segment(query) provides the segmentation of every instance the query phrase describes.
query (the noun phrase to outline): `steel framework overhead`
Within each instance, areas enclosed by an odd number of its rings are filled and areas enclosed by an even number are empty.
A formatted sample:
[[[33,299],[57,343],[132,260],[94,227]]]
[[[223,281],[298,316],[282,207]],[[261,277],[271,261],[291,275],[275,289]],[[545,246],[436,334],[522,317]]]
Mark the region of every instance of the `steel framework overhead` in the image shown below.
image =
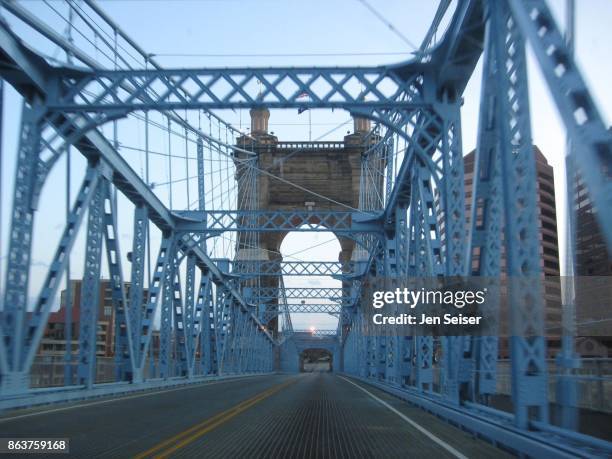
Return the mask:
[[[575,150],[574,159],[592,201],[607,245],[612,248],[612,134],[607,130],[579,70],[544,0],[459,0],[442,38],[433,45],[431,31],[414,59],[394,65],[367,67],[324,67],[164,69],[153,61],[91,0],[83,2],[113,33],[100,37],[119,57],[118,39],[139,56],[141,66],[115,62],[113,68],[98,63],[14,0],[1,0],[5,12],[65,51],[76,63],[57,66],[30,48],[5,18],[0,23],[0,76],[20,93],[24,101],[18,147],[0,338],[0,407],[21,406],[131,390],[174,383],[274,371],[277,357],[290,358],[308,347],[326,348],[334,355],[335,369],[387,389],[477,434],[526,456],[591,456],[612,454],[611,444],[550,423],[544,311],[537,220],[536,172],[532,141],[525,45],[530,43]],[[205,151],[217,153],[247,185],[257,183],[257,154],[233,145],[234,131],[209,110],[240,108],[341,109],[376,122],[377,134],[366,140],[362,160],[362,185],[373,171],[384,178],[384,197],[373,188],[362,187],[359,208],[348,211],[261,211],[251,202],[207,202],[208,183],[221,169],[204,171]],[[512,414],[495,409],[488,404],[496,386],[499,339],[495,336],[373,336],[369,333],[364,284],[393,289],[401,280],[473,275],[499,278],[503,250],[506,258],[510,303],[510,358]],[[109,140],[102,129],[136,114],[149,123],[150,111],[164,114],[169,137],[175,125],[183,131],[187,163],[190,137],[197,145],[197,199],[184,205],[163,202],[152,183],[133,170],[117,138]],[[81,227],[85,237],[75,380],[56,392],[30,388],[31,370]],[[33,305],[28,302],[34,228],[41,193],[52,168],[73,147],[87,159],[87,171],[68,211],[66,224],[41,289]],[[248,261],[215,255],[224,237],[235,247],[268,232],[328,231],[356,242],[360,254],[347,263],[286,261]],[[480,58],[483,64],[479,127],[469,231],[466,222],[461,117],[462,94]],[[115,336],[115,385],[97,385],[97,329],[102,271],[108,272],[112,305],[117,324]],[[249,280],[290,275],[332,276],[343,281],[341,288],[254,287]],[[117,194],[130,203],[134,211],[129,277],[123,272]],[[293,330],[291,313],[326,313],[339,316],[336,333]],[[177,110],[194,110],[217,123],[219,134],[197,127]],[[86,19],[78,2],[67,1],[70,11]],[[148,247],[153,244],[158,256],[147,262]],[[153,226],[159,233],[159,242],[150,236]]]

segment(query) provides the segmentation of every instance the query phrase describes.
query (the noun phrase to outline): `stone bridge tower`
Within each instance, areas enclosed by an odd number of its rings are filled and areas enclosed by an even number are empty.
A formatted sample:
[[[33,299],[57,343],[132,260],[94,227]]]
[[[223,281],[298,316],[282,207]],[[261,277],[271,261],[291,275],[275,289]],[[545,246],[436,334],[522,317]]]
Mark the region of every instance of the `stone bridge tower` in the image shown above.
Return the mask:
[[[243,161],[252,156],[242,150],[256,153],[257,168],[270,172],[270,175],[258,173],[256,178],[257,197],[254,204],[243,204],[249,200],[243,198],[247,191],[241,176],[246,173],[248,168],[237,166],[238,194],[239,209],[294,211],[347,211],[359,208],[362,155],[365,149],[365,138],[370,130],[370,120],[354,117],[354,132],[345,136],[343,141],[281,141],[268,130],[269,110],[265,108],[250,109],[251,133],[236,139],[235,162]],[[287,233],[260,233],[256,244],[247,243],[246,233],[239,233],[236,261],[246,262],[257,261],[282,261],[280,246]],[[342,264],[350,262],[355,246],[354,240],[339,236],[341,250],[337,260]],[[260,278],[260,286],[278,287],[278,278]],[[290,184],[295,185],[331,199],[323,199]],[[374,136],[369,136],[368,145],[379,140]],[[275,325],[271,321],[270,328],[275,329]],[[382,182],[376,185],[382,190]]]

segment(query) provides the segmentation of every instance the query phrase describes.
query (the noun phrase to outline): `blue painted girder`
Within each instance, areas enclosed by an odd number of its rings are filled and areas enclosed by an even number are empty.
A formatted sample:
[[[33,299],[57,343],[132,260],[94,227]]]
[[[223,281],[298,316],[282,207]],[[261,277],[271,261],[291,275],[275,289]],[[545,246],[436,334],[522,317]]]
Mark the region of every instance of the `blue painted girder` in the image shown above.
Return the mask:
[[[52,92],[47,104],[52,111],[73,112],[79,111],[94,112],[122,109],[133,110],[159,109],[170,110],[181,108],[191,109],[246,108],[264,105],[269,108],[341,108],[360,107],[421,106],[426,103],[421,94],[421,80],[428,65],[414,61],[395,65],[372,67],[235,68],[167,69],[129,70],[79,70],[64,68],[50,82],[51,87],[57,86],[60,90]]]
[[[350,299],[350,296],[346,296],[344,289],[331,287],[284,287],[284,294],[287,299],[326,299],[340,301],[345,301]],[[260,287],[253,289],[252,295],[257,298],[262,299],[271,299],[278,298],[280,293],[278,288],[270,287]]]
[[[232,262],[232,273],[244,277],[273,276],[332,276],[337,277],[362,276],[366,273],[360,271],[356,271],[354,266],[350,263],[345,263],[325,261],[284,261],[280,262],[272,261],[256,261],[242,260]]]
[[[211,236],[217,235],[227,231],[252,232],[280,232],[287,231],[320,232],[332,231],[337,234],[350,235],[357,233],[382,233],[379,214],[362,212],[320,211],[254,211],[232,210],[217,210],[213,211],[178,211],[172,212],[176,219],[176,230],[180,232],[205,233]]]

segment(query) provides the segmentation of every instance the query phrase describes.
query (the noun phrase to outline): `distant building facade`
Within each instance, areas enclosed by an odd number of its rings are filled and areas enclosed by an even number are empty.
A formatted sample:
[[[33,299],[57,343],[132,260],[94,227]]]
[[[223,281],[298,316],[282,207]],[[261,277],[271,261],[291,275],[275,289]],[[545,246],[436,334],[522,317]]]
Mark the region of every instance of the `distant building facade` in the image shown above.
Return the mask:
[[[612,326],[609,321],[610,301],[612,297],[612,286],[608,277],[612,275],[612,257],[610,249],[607,245],[597,219],[598,210],[594,207],[585,184],[578,174],[575,180],[574,193],[575,241],[575,262],[576,314],[577,328],[576,349],[577,353],[584,357],[612,357]]]
[[[576,255],[575,274],[578,276],[612,276],[612,259],[597,220],[597,214],[592,203],[585,185],[581,179],[577,177],[575,189],[574,203],[576,227],[576,237],[575,241]]]
[[[536,164],[537,186],[538,225],[540,244],[540,256],[542,272],[545,280],[544,284],[546,301],[545,324],[549,356],[555,355],[560,346],[560,341],[562,317],[560,275],[559,250],[558,235],[556,217],[556,204],[553,167],[548,162],[538,147],[534,145],[534,152]],[[464,157],[464,181],[466,216],[466,227],[470,227],[475,161],[475,150]],[[506,276],[506,258],[505,249],[503,244],[500,263],[502,279]],[[502,357],[508,354],[507,343],[503,343],[500,347],[500,353]],[[502,308],[502,328],[505,324],[504,313]],[[504,238],[503,231],[499,238]]]
[[[99,294],[98,315],[96,338],[96,357],[113,357],[117,323],[112,300],[112,291],[110,281],[102,279],[99,285],[100,290]],[[52,356],[63,356],[66,351],[66,314],[67,294],[66,290],[62,290],[60,297],[60,309],[50,314],[39,348],[39,355]],[[72,307],[71,324],[72,337],[71,341],[72,353],[76,355],[78,351],[78,344],[79,336],[82,280],[71,280],[71,303]],[[125,283],[126,299],[130,294],[130,283]],[[148,292],[145,288],[143,295],[143,305],[148,299]]]

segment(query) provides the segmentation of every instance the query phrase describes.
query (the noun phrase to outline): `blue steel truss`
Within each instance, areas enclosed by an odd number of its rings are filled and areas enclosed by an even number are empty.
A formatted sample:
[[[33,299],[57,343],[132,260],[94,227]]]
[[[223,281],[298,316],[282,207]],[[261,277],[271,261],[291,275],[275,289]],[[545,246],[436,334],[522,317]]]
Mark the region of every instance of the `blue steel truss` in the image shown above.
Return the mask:
[[[286,307],[289,313],[309,313],[307,314],[320,313],[325,314],[338,315],[352,307],[349,305],[343,305],[331,303],[287,303]],[[279,310],[279,311],[266,312],[265,316],[268,320],[284,312]]]
[[[421,80],[428,64],[408,63],[403,65],[366,68],[355,67],[351,68],[294,68],[179,69],[116,71],[75,71],[65,73],[51,84],[57,86],[56,95],[48,100],[50,110],[66,112],[99,112],[107,110],[170,110],[184,107],[205,109],[265,106],[271,108],[346,108],[360,106],[389,108],[406,107],[419,107],[429,102],[420,89]],[[308,100],[304,101],[301,94],[308,94]]]
[[[283,292],[287,299],[326,299],[339,302],[348,301],[351,297],[345,295],[344,289],[331,287],[285,287]],[[253,296],[264,300],[275,299],[279,297],[279,289],[272,287],[261,287],[253,291]]]
[[[176,226],[178,231],[193,233],[204,233],[211,237],[227,231],[235,231],[243,233],[254,232],[275,232],[290,231],[321,232],[330,231],[340,235],[354,235],[360,233],[382,233],[379,215],[360,212],[350,212],[332,211],[328,212],[316,211],[252,211],[219,210],[215,211],[178,211],[173,213],[177,217]]]
[[[337,336],[337,330],[314,329],[312,330],[294,330],[295,335],[296,334],[305,335],[310,335],[314,337],[335,336]]]
[[[0,408],[70,399],[71,390],[49,397],[29,388],[30,371],[78,233],[87,213],[86,244],[81,302],[76,391],[96,391],[96,335],[101,267],[107,262],[114,311],[119,325],[115,344],[116,381],[129,381],[137,388],[178,377],[188,379],[274,371],[276,359],[296,365],[297,353],[307,348],[326,348],[333,354],[335,369],[380,385],[445,418],[524,455],[612,455],[611,444],[550,425],[544,311],[541,296],[535,165],[531,135],[525,45],[529,40],[575,149],[573,161],[586,185],[607,244],[612,248],[612,138],[544,0],[459,0],[443,39],[430,48],[431,32],[414,59],[395,65],[361,68],[314,68],[164,69],[157,65],[144,69],[103,70],[16,3],[4,0],[1,5],[49,40],[69,51],[88,67],[54,67],[27,47],[4,21],[0,24],[1,76],[24,97],[10,233],[0,339],[0,395]],[[206,210],[202,153],[204,133],[184,123],[198,138],[198,210],[168,209],[97,128],[136,111],[172,112],[177,109],[243,108],[339,108],[377,122],[387,134],[362,156],[381,155],[386,187],[383,199],[362,201],[359,211]],[[496,391],[498,337],[371,336],[368,332],[363,283],[389,289],[389,279],[474,275],[499,277],[501,253],[505,251],[510,297],[512,415],[487,406]],[[350,263],[261,261],[210,259],[205,241],[227,232],[246,234],[290,231],[327,231],[356,240],[366,256]],[[73,145],[89,162],[42,288],[32,309],[28,303],[33,228],[40,191],[58,158]],[[461,116],[462,94],[481,55],[483,60],[482,92],[470,224],[466,232]],[[129,294],[121,267],[115,189],[134,204]],[[252,286],[253,280],[287,275],[335,276],[343,281],[342,289]],[[338,315],[338,330],[315,332],[292,329],[290,314],[303,312]],[[149,226],[154,225],[163,233],[149,283],[144,282]],[[396,170],[391,167],[395,139],[407,144]],[[498,317],[499,305],[493,301],[487,314]],[[153,356],[151,341],[159,340],[159,355]],[[283,329],[274,328],[278,317],[283,319]]]
[[[231,267],[231,272],[242,277],[277,276],[331,276],[335,278],[359,278],[363,276],[364,272],[355,271],[355,267],[353,263],[328,262],[324,261],[312,261],[308,262],[298,261],[284,261],[280,262],[268,261],[233,261]]]

